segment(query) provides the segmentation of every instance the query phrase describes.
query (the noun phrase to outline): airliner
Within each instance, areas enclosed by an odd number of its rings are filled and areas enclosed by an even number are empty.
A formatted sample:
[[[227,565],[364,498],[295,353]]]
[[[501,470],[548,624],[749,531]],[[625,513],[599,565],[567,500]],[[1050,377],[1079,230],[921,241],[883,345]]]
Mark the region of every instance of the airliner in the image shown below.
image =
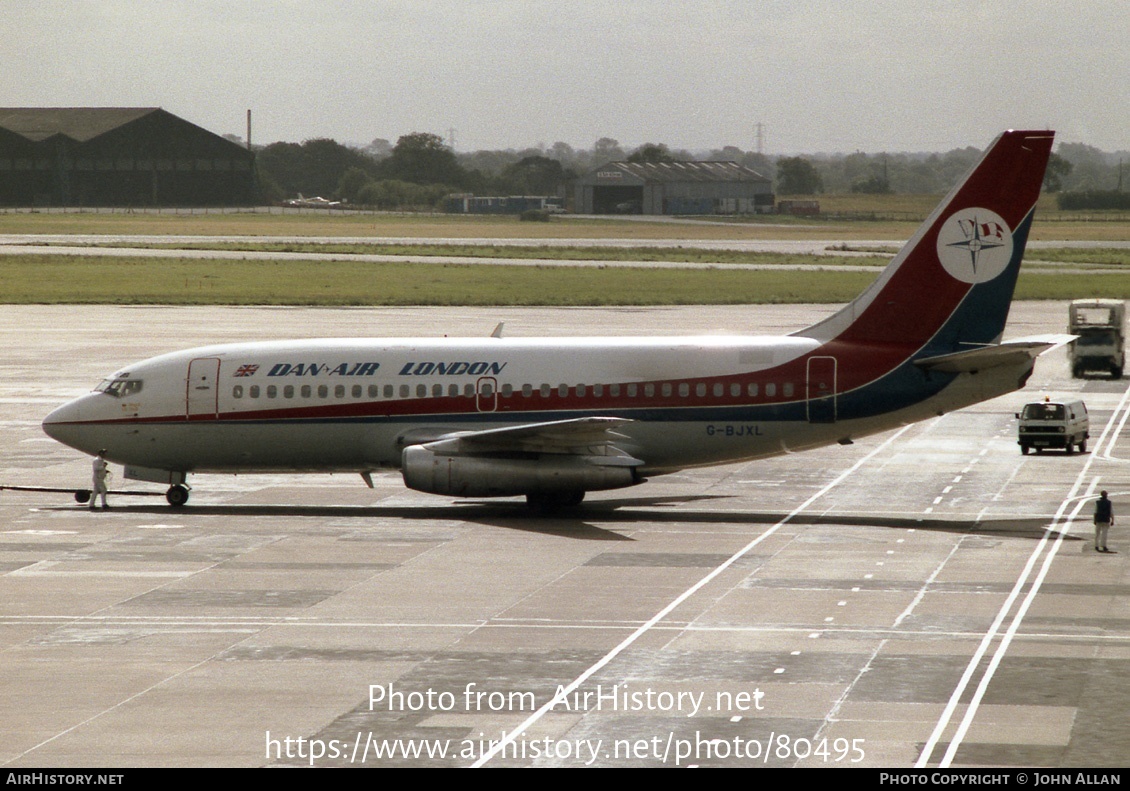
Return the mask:
[[[1052,141],[1051,131],[1007,131],[995,139],[969,174],[945,198],[873,283],[857,299],[815,325],[783,337],[747,336],[556,338],[482,338],[324,339],[215,345],[168,353],[126,366],[107,377],[95,390],[55,409],[42,423],[47,435],[73,448],[123,466],[126,478],[166,484],[169,505],[185,506],[193,473],[359,473],[371,488],[373,472],[396,469],[410,489],[452,497],[525,497],[534,510],[547,511],[579,505],[589,491],[619,489],[686,468],[756,459],[854,440],[1022,389],[1039,356],[1072,336],[1041,336],[1001,342]]]

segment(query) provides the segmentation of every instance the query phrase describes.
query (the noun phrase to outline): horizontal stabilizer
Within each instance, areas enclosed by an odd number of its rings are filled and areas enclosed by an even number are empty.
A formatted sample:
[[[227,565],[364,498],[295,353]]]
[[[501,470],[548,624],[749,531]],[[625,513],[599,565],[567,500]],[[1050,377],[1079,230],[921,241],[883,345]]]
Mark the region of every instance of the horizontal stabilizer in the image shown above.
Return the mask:
[[[989,368],[1021,362],[1027,359],[1033,359],[1053,349],[1071,342],[1077,336],[1066,334],[1050,334],[1012,340],[998,344],[984,346],[964,351],[914,360],[915,365],[926,370],[948,373],[974,372]]]

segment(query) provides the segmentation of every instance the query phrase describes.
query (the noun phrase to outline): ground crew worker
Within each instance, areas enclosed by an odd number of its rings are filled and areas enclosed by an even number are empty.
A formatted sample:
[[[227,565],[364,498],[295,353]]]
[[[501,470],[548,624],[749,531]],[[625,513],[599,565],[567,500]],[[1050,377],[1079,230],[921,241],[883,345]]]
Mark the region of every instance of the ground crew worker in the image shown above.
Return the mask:
[[[1108,552],[1107,543],[1108,531],[1114,520],[1112,503],[1108,498],[1108,491],[1102,490],[1100,498],[1096,503],[1093,520],[1095,527],[1095,549],[1099,552]]]
[[[92,489],[88,506],[91,511],[95,510],[96,498],[100,495],[102,499],[102,506],[104,510],[109,508],[106,500],[107,492],[107,481],[110,474],[105,458],[106,450],[102,448],[92,462]]]

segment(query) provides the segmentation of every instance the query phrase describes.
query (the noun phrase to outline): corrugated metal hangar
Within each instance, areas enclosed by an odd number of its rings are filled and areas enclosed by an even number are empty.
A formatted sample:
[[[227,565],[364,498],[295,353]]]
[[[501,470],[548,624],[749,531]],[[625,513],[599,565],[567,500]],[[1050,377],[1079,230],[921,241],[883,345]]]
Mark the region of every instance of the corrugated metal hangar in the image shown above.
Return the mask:
[[[575,212],[586,214],[650,214],[654,215],[772,213],[774,202],[771,180],[751,169],[729,161],[638,163],[621,161],[609,163],[586,174],[575,182]]]
[[[255,202],[254,154],[245,148],[158,108],[0,108],[0,206],[191,206],[248,205]]]

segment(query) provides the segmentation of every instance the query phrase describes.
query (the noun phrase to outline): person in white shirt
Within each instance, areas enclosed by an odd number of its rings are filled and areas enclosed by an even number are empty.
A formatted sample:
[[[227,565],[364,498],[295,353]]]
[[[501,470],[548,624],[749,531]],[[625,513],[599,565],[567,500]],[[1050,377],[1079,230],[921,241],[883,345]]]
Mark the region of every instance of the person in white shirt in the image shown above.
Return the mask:
[[[109,508],[107,501],[107,482],[110,475],[105,457],[106,450],[102,448],[92,462],[92,489],[89,502],[89,508],[92,512],[96,506],[96,499],[100,494],[102,502],[102,508],[105,510]]]

